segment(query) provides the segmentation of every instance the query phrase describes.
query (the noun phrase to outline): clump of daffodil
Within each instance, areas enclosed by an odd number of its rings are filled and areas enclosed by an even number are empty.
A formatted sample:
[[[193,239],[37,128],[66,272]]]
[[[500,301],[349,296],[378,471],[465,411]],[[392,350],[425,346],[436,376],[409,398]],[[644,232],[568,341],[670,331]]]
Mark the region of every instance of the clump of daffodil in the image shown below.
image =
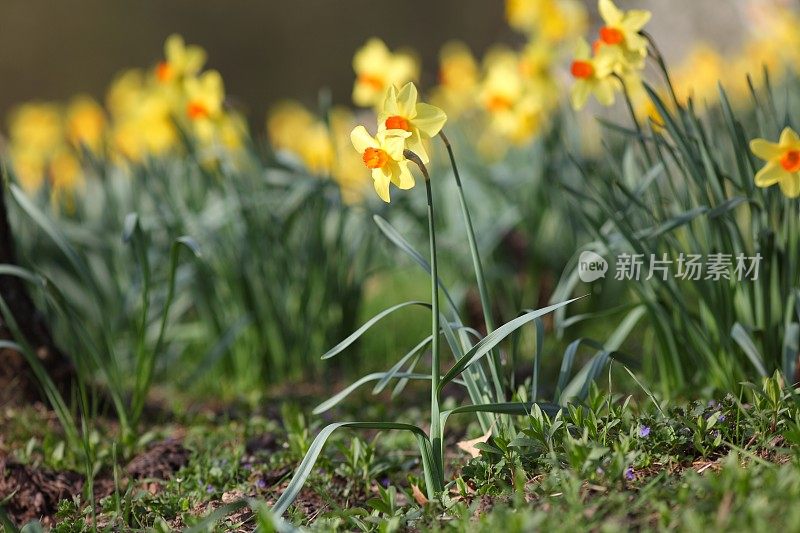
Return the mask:
[[[46,177],[48,167],[54,153],[64,145],[64,130],[63,117],[60,109],[56,104],[48,103],[28,103],[20,106],[11,112],[9,124],[9,153],[16,176],[23,188],[29,192],[35,192],[42,186]]]
[[[594,95],[598,102],[606,106],[613,105],[615,98],[615,92],[619,86],[619,80],[613,76],[614,57],[602,51],[593,56],[589,44],[585,41],[580,41],[570,68],[571,73],[575,80],[571,94],[571,101],[574,109],[581,109],[586,103],[590,95]]]
[[[769,187],[777,183],[783,193],[790,198],[797,198],[800,194],[800,138],[796,132],[787,126],[782,132],[778,144],[759,138],[751,141],[750,147],[754,155],[767,162],[755,176],[755,184],[760,187]]]
[[[410,134],[406,140],[406,147],[419,156],[423,163],[428,163],[429,159],[425,145],[428,140],[439,133],[447,119],[445,113],[438,107],[417,101],[418,93],[416,86],[410,81],[398,91],[394,85],[389,88],[378,116],[379,131],[390,130],[402,130]]]
[[[439,54],[438,85],[431,91],[431,101],[436,105],[444,109],[450,117],[455,117],[465,112],[473,105],[480,74],[478,63],[467,45],[459,41],[450,41],[443,46]]]
[[[360,157],[354,152],[348,137],[354,125],[354,115],[347,109],[337,106],[330,110],[327,124],[299,103],[294,101],[284,101],[273,107],[267,115],[267,131],[272,147],[277,151],[291,154],[298,158],[310,173],[320,176],[333,178],[339,184],[343,200],[348,203],[355,203],[361,200],[369,176]]]
[[[639,73],[643,69],[647,53],[647,40],[640,32],[651,17],[651,13],[644,10],[621,11],[611,0],[599,0],[598,6],[604,25],[598,30],[598,37],[591,48],[584,41],[580,42],[571,66],[571,72],[576,81],[572,91],[572,104],[575,109],[583,107],[592,93],[602,105],[611,105],[614,100],[614,92],[624,84],[630,99],[632,94],[640,90],[641,82]]]
[[[376,38],[372,38],[361,48],[357,51],[353,59],[353,66],[356,76],[352,96],[353,102],[357,105],[363,107],[371,107],[380,105],[383,101],[386,92],[391,85],[402,85],[419,77],[419,68],[417,60],[410,53],[400,52],[392,53],[384,42]]]
[[[374,188],[380,198],[386,202],[390,202],[390,183],[405,191],[414,187],[415,181],[408,167],[408,160],[404,157],[405,141],[412,133],[401,129],[394,129],[379,131],[376,136],[370,135],[364,126],[358,126],[352,130],[350,137],[353,146],[361,156],[364,165],[371,170]]]

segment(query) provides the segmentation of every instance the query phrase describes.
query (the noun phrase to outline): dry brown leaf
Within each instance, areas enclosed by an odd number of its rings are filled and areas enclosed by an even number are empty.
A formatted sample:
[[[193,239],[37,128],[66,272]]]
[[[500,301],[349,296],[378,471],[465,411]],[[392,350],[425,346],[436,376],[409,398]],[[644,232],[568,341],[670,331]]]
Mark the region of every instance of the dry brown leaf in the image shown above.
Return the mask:
[[[427,497],[423,494],[418,485],[414,484],[411,484],[412,490],[412,494],[417,503],[421,506],[426,505],[429,501]]]
[[[474,458],[477,458],[480,454],[480,450],[476,449],[476,444],[481,443],[486,443],[490,437],[492,433],[492,427],[483,435],[475,439],[463,441],[457,443],[457,447],[469,454]]]

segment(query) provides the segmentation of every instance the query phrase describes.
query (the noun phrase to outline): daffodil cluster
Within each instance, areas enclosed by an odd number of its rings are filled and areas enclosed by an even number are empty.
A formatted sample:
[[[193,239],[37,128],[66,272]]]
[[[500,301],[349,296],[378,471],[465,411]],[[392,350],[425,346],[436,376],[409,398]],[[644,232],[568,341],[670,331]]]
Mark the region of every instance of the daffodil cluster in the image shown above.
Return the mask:
[[[26,191],[34,192],[46,187],[56,205],[62,203],[69,208],[73,199],[72,194],[83,182],[81,163],[85,155],[99,156],[104,149],[107,120],[105,113],[99,104],[88,96],[76,96],[65,106],[53,103],[27,103],[20,106],[11,113],[9,124],[9,155],[12,160],[15,174],[20,184]]]
[[[207,163],[224,154],[230,154],[241,148],[246,131],[244,119],[223,106],[225,95],[222,78],[216,70],[202,71],[207,55],[199,46],[187,46],[179,35],[171,35],[165,43],[165,58],[149,70],[134,69],[123,72],[112,83],[107,93],[106,109],[88,96],[76,97],[65,106],[53,103],[29,103],[21,105],[11,113],[9,124],[9,155],[17,178],[24,189],[34,193],[46,185],[55,201],[68,201],[83,181],[84,154],[120,163],[139,162],[178,150],[181,145],[180,127],[198,143],[199,152]]]
[[[361,157],[364,166],[370,169],[374,188],[380,198],[386,202],[390,202],[390,183],[403,190],[414,188],[415,180],[408,167],[408,162],[404,153],[406,149],[412,152],[424,163],[430,162],[427,146],[429,140],[440,132],[447,118],[444,112],[439,108],[429,104],[418,102],[418,92],[415,85],[411,81],[399,89],[393,85],[389,87],[377,114],[378,118],[377,132],[373,137],[363,125],[355,126],[350,135],[350,139],[356,151]]]
[[[355,118],[351,110],[343,106],[336,106],[327,112],[326,121],[318,117],[299,102],[288,100],[275,105],[267,114],[266,128],[271,146],[280,156],[298,160],[308,172],[314,175],[333,178],[340,187],[343,199],[346,203],[358,203],[361,199],[370,176],[358,155],[353,152],[348,139],[348,133],[355,124]]]
[[[591,46],[585,41],[579,42],[571,68],[571,73],[575,80],[572,90],[572,104],[575,109],[581,109],[592,94],[600,104],[608,106],[614,103],[615,92],[624,87],[631,93],[639,91],[641,84],[640,73],[644,66],[647,55],[648,40],[642,35],[642,30],[651,17],[651,13],[644,10],[621,11],[611,0],[599,0],[598,7],[603,23],[598,32],[598,37]]]

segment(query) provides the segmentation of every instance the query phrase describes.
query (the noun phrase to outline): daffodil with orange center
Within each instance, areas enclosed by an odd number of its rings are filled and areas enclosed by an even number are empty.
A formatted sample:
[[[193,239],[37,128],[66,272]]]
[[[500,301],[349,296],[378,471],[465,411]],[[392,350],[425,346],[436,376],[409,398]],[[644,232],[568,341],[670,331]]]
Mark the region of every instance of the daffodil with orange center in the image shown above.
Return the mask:
[[[406,139],[412,134],[408,131],[395,129],[381,131],[374,137],[369,134],[364,126],[358,126],[352,130],[350,137],[352,144],[361,157],[365,166],[371,170],[374,188],[381,199],[386,202],[390,202],[390,183],[401,189],[411,189],[416,184],[408,167],[408,163],[403,154],[405,147]]]
[[[581,41],[570,69],[575,82],[572,88],[571,101],[574,109],[581,109],[586,103],[590,95],[594,95],[598,102],[606,106],[612,105],[615,98],[615,91],[619,85],[618,80],[612,76],[613,71],[612,67],[613,63],[611,56],[601,53],[593,57],[588,43]]]
[[[200,46],[186,46],[183,39],[180,35],[174,34],[168,37],[164,46],[165,59],[157,64],[155,71],[155,76],[159,83],[164,84],[179,83],[186,78],[198,75],[206,60],[206,53]]]
[[[186,100],[185,109],[185,114],[201,141],[210,141],[214,133],[214,124],[221,118],[223,111],[222,107],[225,95],[222,78],[218,71],[210,70],[198,77],[186,80],[185,85]]]
[[[429,162],[425,142],[439,133],[447,119],[445,113],[438,107],[417,101],[418,97],[418,92],[414,84],[409,82],[398,91],[394,85],[390,87],[378,116],[379,131],[392,130],[402,130],[411,134],[406,140],[406,147],[417,154],[424,163]]]
[[[392,85],[402,85],[410,81],[416,80],[419,74],[419,67],[415,58],[406,53],[392,53],[381,39],[372,38],[360,49],[356,53],[353,59],[353,67],[356,77],[352,95],[353,101],[356,105],[364,107],[378,106],[383,102],[386,91]]]
[[[610,0],[599,0],[598,7],[604,24],[599,31],[599,39],[597,43],[599,47],[609,46],[618,47],[624,52],[624,56],[630,61],[634,61],[645,58],[647,53],[647,40],[640,33],[651,17],[651,12],[644,10],[636,10],[622,11]]]
[[[758,157],[767,162],[755,176],[755,184],[760,187],[769,187],[777,183],[784,195],[790,198],[797,198],[800,194],[800,138],[796,132],[787,126],[782,132],[778,143],[773,143],[761,138],[752,140],[750,144],[751,151]]]

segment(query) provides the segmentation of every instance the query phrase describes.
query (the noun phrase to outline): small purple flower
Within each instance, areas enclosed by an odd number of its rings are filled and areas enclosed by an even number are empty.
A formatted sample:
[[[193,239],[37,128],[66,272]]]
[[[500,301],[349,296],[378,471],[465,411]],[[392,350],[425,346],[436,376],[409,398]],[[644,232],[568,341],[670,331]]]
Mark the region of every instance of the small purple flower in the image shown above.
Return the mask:
[[[719,404],[717,401],[712,399],[708,403],[708,407],[713,408],[717,407]]]
[[[209,494],[211,494],[215,492],[215,488],[212,485],[208,484],[206,488],[206,492]]]
[[[639,430],[639,436],[642,438],[646,438],[650,435],[651,429],[649,426],[641,426]]]
[[[715,439],[720,437],[720,433],[719,430],[713,430],[711,433],[712,437]]]
[[[247,462],[242,465],[243,469],[247,470],[251,470],[252,468],[252,464],[253,463]]]
[[[720,422],[724,422],[726,418],[725,415],[721,415],[718,417],[718,421]]]
[[[258,489],[264,489],[267,487],[267,483],[266,482],[263,478],[259,477],[255,484]]]
[[[629,467],[625,469],[624,474],[625,479],[631,481],[635,479],[634,471],[632,467]]]
[[[390,484],[390,479],[387,477],[383,477],[380,481],[381,486],[384,488],[388,488]]]

